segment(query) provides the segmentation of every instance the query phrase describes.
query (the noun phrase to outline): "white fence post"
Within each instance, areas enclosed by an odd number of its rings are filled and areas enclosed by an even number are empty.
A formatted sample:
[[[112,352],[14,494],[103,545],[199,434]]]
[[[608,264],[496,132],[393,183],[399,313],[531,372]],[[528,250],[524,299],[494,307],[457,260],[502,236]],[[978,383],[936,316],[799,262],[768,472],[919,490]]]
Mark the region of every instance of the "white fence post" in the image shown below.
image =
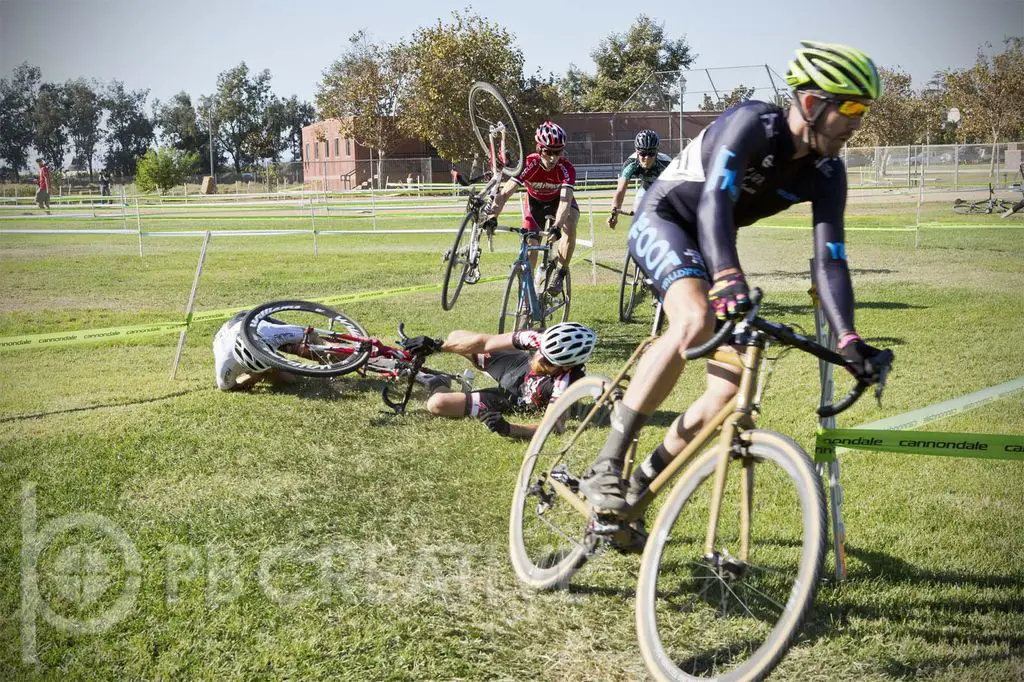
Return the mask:
[[[141,225],[141,221],[138,196],[137,198],[136,196],[135,201],[136,206],[137,230],[139,246],[139,253],[140,257],[144,257],[143,242],[143,237]]]
[[[185,327],[180,334],[179,341],[170,374],[169,380],[174,381],[181,356],[184,346],[188,329],[191,323],[195,299],[200,278],[204,263],[208,245],[211,235],[211,231],[207,230],[202,243],[200,256],[186,308]]]

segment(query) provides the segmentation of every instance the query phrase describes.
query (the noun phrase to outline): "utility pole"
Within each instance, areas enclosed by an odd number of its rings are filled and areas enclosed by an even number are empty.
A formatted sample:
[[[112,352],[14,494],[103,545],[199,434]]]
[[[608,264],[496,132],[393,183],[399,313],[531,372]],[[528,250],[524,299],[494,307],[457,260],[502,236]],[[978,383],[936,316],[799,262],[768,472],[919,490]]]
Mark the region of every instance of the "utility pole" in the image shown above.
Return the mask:
[[[216,182],[214,171],[213,137],[212,135],[213,127],[213,118],[212,114],[213,104],[211,99],[208,106],[209,144],[209,152],[210,176],[214,178],[214,182]]]

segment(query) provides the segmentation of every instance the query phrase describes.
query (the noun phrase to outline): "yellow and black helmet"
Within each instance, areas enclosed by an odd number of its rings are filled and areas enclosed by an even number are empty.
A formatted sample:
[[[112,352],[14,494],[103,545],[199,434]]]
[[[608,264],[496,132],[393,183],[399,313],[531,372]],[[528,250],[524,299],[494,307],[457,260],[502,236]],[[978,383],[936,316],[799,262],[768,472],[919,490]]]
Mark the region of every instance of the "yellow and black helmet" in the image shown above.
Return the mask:
[[[804,40],[796,51],[794,59],[790,61],[785,78],[792,89],[813,89],[841,97],[858,97],[874,100],[880,96],[882,88],[877,68],[872,60],[862,51],[845,45]]]

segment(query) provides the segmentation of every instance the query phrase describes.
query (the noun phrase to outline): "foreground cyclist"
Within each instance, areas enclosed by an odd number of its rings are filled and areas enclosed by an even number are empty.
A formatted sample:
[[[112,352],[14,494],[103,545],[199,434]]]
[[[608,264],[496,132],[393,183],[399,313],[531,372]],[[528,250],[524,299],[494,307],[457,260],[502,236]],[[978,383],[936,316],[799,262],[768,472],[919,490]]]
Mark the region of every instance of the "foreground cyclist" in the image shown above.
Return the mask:
[[[654,130],[646,129],[637,133],[634,140],[635,152],[628,157],[619,175],[618,184],[612,199],[612,210],[607,222],[609,228],[615,228],[628,185],[630,180],[636,178],[642,183],[634,198],[634,208],[639,205],[640,201],[651,185],[672,160],[670,156],[659,152],[660,137]]]
[[[585,376],[585,363],[595,348],[597,338],[594,330],[577,323],[563,321],[543,331],[523,330],[497,335],[460,330],[452,331],[444,341],[422,336],[411,339],[403,345],[412,353],[450,352],[461,355],[498,382],[498,386],[466,393],[451,391],[448,377],[436,377],[426,382],[431,393],[426,407],[432,415],[453,418],[473,417],[481,420],[492,432],[511,438],[530,439],[538,426],[533,424],[512,424],[505,419],[505,414],[514,411],[537,411],[545,409],[559,397],[570,384]]]
[[[523,169],[518,175],[510,179],[498,190],[492,206],[486,210],[485,228],[497,225],[497,219],[507,201],[521,185],[525,187],[528,195],[528,209],[523,224],[524,228],[539,233],[548,218],[553,218],[553,226],[562,232],[554,262],[557,269],[549,284],[548,293],[555,295],[561,292],[565,276],[572,258],[576,237],[576,229],[580,214],[578,205],[573,196],[576,173],[571,163],[562,156],[567,139],[567,135],[562,127],[550,121],[544,121],[535,132],[536,152],[526,156]],[[536,266],[536,252],[530,254],[532,266]]]
[[[738,375],[730,366],[708,362],[706,390],[673,424],[662,443],[634,472],[627,489],[622,477],[625,453],[636,435],[673,388],[684,367],[683,351],[709,339],[716,320],[737,319],[750,309],[749,291],[736,250],[736,229],[801,202],[812,202],[815,279],[823,308],[851,372],[860,380],[875,381],[880,370],[872,361],[881,351],[862,341],[854,326],[854,297],[846,257],[843,222],[846,194],[846,169],[836,155],[858,129],[871,101],[880,97],[881,85],[875,64],[861,51],[842,45],[803,41],[785,76],[795,95],[788,111],[766,102],[749,101],[729,109],[698,135],[661,175],[644,197],[628,236],[629,250],[664,303],[670,327],[644,355],[612,421],[613,429],[580,487],[597,513],[615,514],[624,510],[693,438],[704,423],[737,393]]]

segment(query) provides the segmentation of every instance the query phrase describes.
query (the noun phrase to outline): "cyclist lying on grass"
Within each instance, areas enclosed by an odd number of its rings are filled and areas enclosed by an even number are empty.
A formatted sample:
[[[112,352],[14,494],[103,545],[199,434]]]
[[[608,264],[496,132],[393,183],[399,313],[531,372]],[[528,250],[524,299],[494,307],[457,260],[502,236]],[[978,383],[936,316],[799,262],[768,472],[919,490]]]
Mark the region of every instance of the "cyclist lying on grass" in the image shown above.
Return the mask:
[[[429,354],[435,352],[449,352],[461,355],[498,382],[498,386],[465,393],[451,391],[449,377],[435,377],[425,382],[430,392],[426,407],[432,415],[453,418],[476,417],[493,432],[511,438],[530,439],[538,426],[533,424],[511,424],[503,416],[509,412],[526,412],[544,410],[559,397],[569,385],[585,375],[584,364],[594,350],[597,338],[593,330],[578,323],[562,322],[543,331],[523,330],[497,335],[460,330],[452,331],[445,340],[422,336],[411,339],[404,344],[407,350]]]
[[[223,324],[217,333],[213,342],[217,388],[224,391],[249,389],[261,380],[275,385],[294,383],[295,375],[268,366],[255,357],[244,345],[241,338],[241,323],[248,311],[242,311]],[[259,334],[276,348],[284,348],[296,355],[300,354],[298,346],[289,347],[289,344],[298,344],[304,340],[306,330],[302,326],[262,322],[259,327]]]

